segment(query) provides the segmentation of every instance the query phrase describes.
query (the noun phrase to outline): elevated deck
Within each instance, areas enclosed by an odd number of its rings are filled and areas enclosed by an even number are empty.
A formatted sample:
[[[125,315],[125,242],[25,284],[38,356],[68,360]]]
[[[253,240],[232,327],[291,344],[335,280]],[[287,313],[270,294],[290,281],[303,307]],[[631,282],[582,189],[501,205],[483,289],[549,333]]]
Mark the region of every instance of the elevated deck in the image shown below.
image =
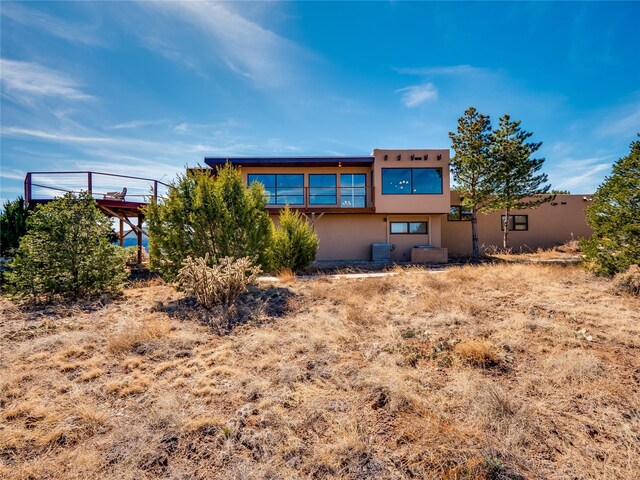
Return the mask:
[[[24,186],[24,194],[26,205],[30,208],[34,208],[40,204],[45,204],[67,193],[78,194],[82,192],[88,193],[95,199],[98,206],[104,214],[119,221],[119,229],[118,236],[120,245],[124,247],[124,239],[133,232],[137,237],[138,251],[138,264],[141,264],[142,242],[142,236],[147,234],[143,229],[144,214],[141,208],[162,197],[168,185],[160,180],[131,176],[89,171],[59,171],[57,172],[28,172],[25,177]],[[125,223],[131,229],[127,232],[123,231]],[[131,220],[135,218],[137,222]]]

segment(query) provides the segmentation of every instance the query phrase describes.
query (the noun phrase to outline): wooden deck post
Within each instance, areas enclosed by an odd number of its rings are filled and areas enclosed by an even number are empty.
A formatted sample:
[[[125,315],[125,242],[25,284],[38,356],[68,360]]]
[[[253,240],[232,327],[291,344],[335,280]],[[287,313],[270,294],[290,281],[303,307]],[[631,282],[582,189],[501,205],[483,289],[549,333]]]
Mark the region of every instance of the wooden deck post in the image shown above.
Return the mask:
[[[143,236],[142,229],[142,216],[139,212],[137,219],[137,222],[138,228],[136,232],[138,242],[137,261],[138,266],[140,267],[142,263],[142,234]]]
[[[121,247],[124,247],[124,222],[122,218],[120,216],[119,221],[119,242]]]
[[[88,176],[88,184],[87,182],[88,188],[88,192],[89,196],[92,196],[92,172],[87,172]]]

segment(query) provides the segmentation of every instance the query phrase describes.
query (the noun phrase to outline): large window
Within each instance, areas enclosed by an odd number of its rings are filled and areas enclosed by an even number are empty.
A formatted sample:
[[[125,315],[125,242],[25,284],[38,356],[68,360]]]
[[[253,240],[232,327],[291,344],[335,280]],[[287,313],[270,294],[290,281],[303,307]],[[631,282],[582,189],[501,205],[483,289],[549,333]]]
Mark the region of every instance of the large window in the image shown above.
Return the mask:
[[[509,215],[508,230],[511,231],[528,231],[528,215]],[[501,214],[501,230],[504,231],[504,226],[505,216]]]
[[[248,174],[248,185],[254,182],[258,182],[262,183],[269,197],[269,205],[304,205],[304,174]]]
[[[471,209],[468,209],[459,205],[452,205],[449,212],[448,217],[448,221],[471,221],[472,217]]]
[[[403,194],[442,194],[443,189],[442,184],[442,168],[382,168],[382,194],[390,194],[394,195]]]
[[[309,174],[309,205],[336,205],[337,201],[336,174]]]
[[[390,224],[390,234],[428,234],[428,222],[399,222],[392,221]]]
[[[340,206],[344,208],[364,208],[366,205],[366,174],[340,174]]]

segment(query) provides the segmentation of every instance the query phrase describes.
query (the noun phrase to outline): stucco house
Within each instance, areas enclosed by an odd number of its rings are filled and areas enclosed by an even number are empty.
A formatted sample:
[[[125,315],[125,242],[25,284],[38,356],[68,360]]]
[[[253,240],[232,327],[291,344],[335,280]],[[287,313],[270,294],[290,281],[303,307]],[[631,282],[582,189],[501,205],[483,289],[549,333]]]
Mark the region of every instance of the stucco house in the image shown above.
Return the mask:
[[[446,261],[447,255],[468,255],[471,251],[470,217],[460,206],[460,195],[450,189],[450,153],[447,149],[389,150],[375,149],[370,156],[291,157],[208,157],[203,160],[212,169],[228,162],[240,168],[246,185],[256,182],[263,184],[269,196],[269,211],[275,221],[280,209],[287,205],[305,214],[314,225],[321,242],[316,260],[349,261],[384,260],[387,255],[391,261]],[[514,250],[534,250],[540,247],[547,248],[591,233],[585,221],[585,211],[590,199],[587,195],[559,195],[555,200],[534,210],[514,211],[510,223],[510,242]],[[499,246],[502,238],[500,213],[479,216],[479,240],[484,247]]]

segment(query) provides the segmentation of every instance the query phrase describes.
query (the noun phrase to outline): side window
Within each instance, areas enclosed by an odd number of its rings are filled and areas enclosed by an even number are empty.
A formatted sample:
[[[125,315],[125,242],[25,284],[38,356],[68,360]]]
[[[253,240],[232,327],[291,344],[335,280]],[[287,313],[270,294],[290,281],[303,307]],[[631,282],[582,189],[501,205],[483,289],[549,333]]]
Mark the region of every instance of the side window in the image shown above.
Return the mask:
[[[508,223],[508,231],[528,231],[528,215],[510,215]],[[501,214],[501,231],[504,231],[504,224],[505,216]]]
[[[428,222],[424,221],[414,222],[399,222],[391,221],[390,224],[390,234],[414,234],[423,235],[428,234]]]

